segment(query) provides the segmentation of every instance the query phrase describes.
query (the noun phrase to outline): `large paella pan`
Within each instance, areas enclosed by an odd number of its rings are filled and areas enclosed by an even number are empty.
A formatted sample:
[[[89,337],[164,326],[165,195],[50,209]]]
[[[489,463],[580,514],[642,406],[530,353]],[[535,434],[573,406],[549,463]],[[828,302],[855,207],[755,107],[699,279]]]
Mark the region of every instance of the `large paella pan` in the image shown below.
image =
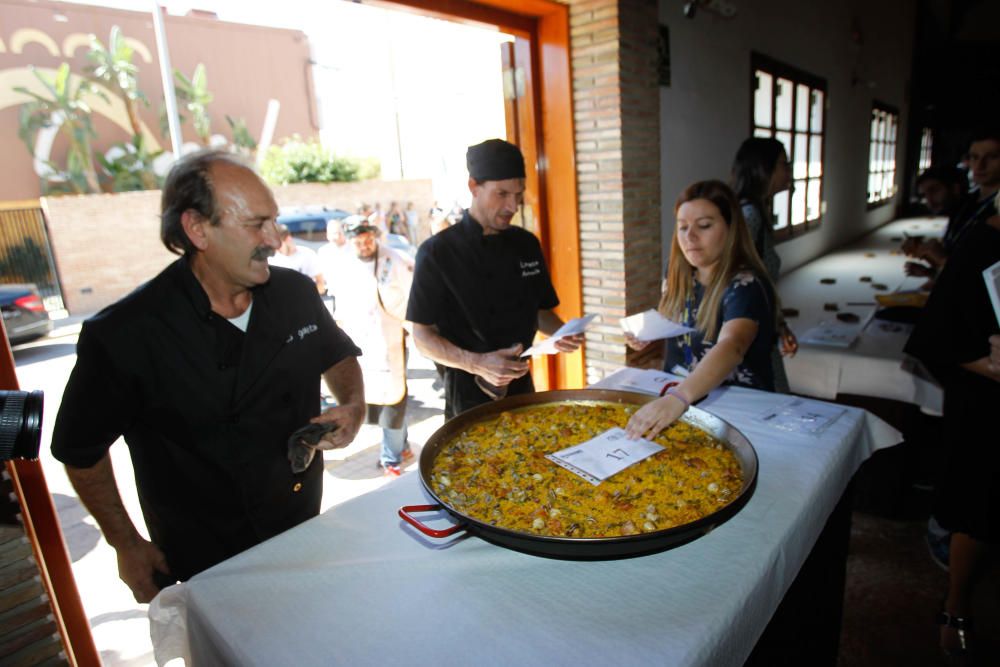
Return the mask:
[[[420,457],[420,476],[424,488],[437,504],[410,506],[399,509],[400,516],[423,533],[435,537],[443,537],[465,530],[495,544],[536,555],[572,559],[612,559],[647,554],[684,544],[708,532],[738,512],[749,499],[755,487],[758,463],[755,451],[745,436],[728,423],[705,411],[692,407],[682,418],[680,428],[710,436],[739,467],[739,476],[725,500],[693,520],[662,526],[647,521],[633,530],[631,522],[625,522],[628,534],[594,536],[586,535],[587,531],[574,526],[567,528],[543,515],[545,520],[560,526],[558,531],[547,531],[537,518],[534,527],[512,529],[504,526],[504,522],[479,515],[442,486],[441,467],[451,456],[453,441],[471,432],[493,429],[498,420],[535,410],[543,410],[551,406],[572,406],[576,415],[622,406],[629,410],[653,400],[653,396],[614,390],[563,390],[513,396],[475,408],[459,415],[445,424],[427,440]],[[433,530],[413,516],[417,511],[439,511],[443,509],[458,523],[446,530]],[[571,435],[555,449],[578,444]],[[501,438],[501,448],[507,439],[523,441],[521,436]],[[569,474],[544,461],[561,474]]]

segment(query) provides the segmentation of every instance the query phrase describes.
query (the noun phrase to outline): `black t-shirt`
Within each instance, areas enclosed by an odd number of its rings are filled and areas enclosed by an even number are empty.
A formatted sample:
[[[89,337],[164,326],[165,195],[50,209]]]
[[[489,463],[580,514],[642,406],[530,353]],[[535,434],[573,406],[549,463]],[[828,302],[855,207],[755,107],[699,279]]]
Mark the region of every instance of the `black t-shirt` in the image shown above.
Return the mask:
[[[466,210],[460,223],[445,230],[425,241],[418,252],[407,311],[407,320],[423,325],[436,325],[441,336],[461,349],[477,352],[488,352],[521,343],[526,350],[531,345],[537,331],[538,311],[555,308],[559,304],[537,238],[526,230],[513,226],[497,234],[484,235],[481,227]],[[473,376],[458,369],[448,368],[445,373],[446,393],[446,419],[489,400],[476,385]],[[508,394],[526,393],[534,390],[529,374],[511,383]]]
[[[407,320],[424,325],[435,325],[445,339],[463,349],[478,352],[486,352],[520,343],[527,349],[531,345],[537,329],[538,311],[556,308],[558,301],[537,238],[526,230],[513,226],[498,234],[483,235],[482,227],[466,212],[460,222],[425,241],[418,252],[407,311]]]
[[[287,457],[287,437],[320,412],[320,375],[344,358],[361,353],[333,321],[310,280],[291,270],[272,267],[270,282],[254,289],[252,307],[246,334],[212,311],[207,296],[183,257],[124,299],[103,310],[84,324],[78,342],[78,358],[60,405],[52,440],[53,456],[72,467],[89,467],[97,463],[120,435],[128,444],[143,513],[152,541],[164,551],[172,574],[182,580],[317,514],[322,492],[322,459],[318,456],[306,472],[293,475]]]

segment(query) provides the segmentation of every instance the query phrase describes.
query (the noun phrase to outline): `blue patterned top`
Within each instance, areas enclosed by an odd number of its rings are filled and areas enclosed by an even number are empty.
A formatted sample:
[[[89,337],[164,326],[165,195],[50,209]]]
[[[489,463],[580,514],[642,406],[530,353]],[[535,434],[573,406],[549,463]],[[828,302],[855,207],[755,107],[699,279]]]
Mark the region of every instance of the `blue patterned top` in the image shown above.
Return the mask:
[[[770,289],[750,271],[743,271],[736,274],[725,291],[720,306],[719,327],[731,320],[744,318],[752,320],[760,326],[758,332],[742,362],[724,382],[774,392],[774,375],[771,360],[771,351],[776,339],[774,305],[774,299]],[[714,342],[705,342],[703,334],[698,330],[686,335],[666,340],[665,369],[669,373],[676,365],[691,371],[713,346]],[[683,322],[686,326],[695,327],[699,308],[704,295],[704,287],[694,280],[694,289]]]

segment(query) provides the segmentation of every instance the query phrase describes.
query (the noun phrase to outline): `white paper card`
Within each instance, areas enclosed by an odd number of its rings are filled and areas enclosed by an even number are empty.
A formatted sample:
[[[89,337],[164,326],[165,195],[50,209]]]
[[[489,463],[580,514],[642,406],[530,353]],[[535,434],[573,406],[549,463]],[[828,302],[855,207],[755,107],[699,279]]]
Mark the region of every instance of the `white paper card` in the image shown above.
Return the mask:
[[[633,335],[640,341],[649,341],[676,337],[695,330],[666,318],[653,308],[649,310],[621,319],[620,323],[623,330]]]
[[[550,336],[522,353],[520,357],[554,354],[560,352],[556,347],[556,342],[565,337],[583,333],[597,316],[596,314],[590,314],[579,318],[575,318],[566,323]]]
[[[655,371],[647,369],[623,378],[619,385],[623,390],[634,391],[656,395],[660,395],[660,392],[667,383],[676,381],[675,376],[659,371]]]
[[[794,399],[781,405],[776,409],[771,409],[760,415],[757,420],[771,427],[786,431],[814,435],[819,435],[831,424],[842,415],[846,413],[846,409],[841,407],[824,403],[802,399]]]
[[[583,443],[546,455],[548,459],[595,485],[621,471],[664,449],[661,445],[644,439],[629,440],[624,429],[615,427]]]
[[[843,348],[849,348],[859,336],[864,325],[860,323],[846,323],[825,321],[806,331],[798,338],[800,343],[813,345]]]
[[[987,287],[998,324],[1000,324],[1000,261],[994,264],[983,271],[983,277]]]

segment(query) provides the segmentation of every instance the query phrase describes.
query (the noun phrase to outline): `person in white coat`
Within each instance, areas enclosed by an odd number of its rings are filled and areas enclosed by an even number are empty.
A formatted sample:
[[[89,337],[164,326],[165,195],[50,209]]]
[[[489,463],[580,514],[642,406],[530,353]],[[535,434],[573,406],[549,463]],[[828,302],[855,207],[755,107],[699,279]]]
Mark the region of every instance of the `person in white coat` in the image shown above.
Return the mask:
[[[405,316],[415,262],[409,256],[379,243],[379,229],[362,216],[351,216],[343,220],[343,230],[351,251],[341,254],[336,280],[328,282],[327,288],[335,297],[336,306],[335,318],[363,353],[360,358],[365,384],[365,398],[368,405],[368,423],[378,423],[383,433],[379,467],[386,476],[400,476],[402,464],[412,456],[407,440],[405,417],[407,397],[406,375]]]

